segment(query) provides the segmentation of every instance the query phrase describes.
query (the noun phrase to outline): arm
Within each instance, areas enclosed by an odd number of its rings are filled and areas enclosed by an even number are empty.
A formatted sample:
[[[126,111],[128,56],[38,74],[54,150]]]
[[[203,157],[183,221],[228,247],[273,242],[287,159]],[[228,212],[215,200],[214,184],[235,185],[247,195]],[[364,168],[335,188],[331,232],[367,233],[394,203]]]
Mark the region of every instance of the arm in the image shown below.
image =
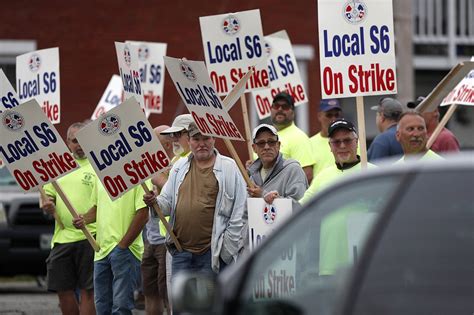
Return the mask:
[[[246,185],[241,175],[235,167],[235,172],[226,176],[231,176],[235,179],[233,183],[234,189],[234,198],[232,206],[232,213],[223,237],[223,244],[220,256],[226,263],[230,263],[235,255],[237,255],[239,248],[239,242],[246,215]],[[228,199],[225,195],[223,199]]]
[[[148,209],[145,207],[136,211],[136,213],[126,233],[122,239],[118,244],[119,248],[125,249],[129,247],[138,236],[143,229],[148,219]]]
[[[96,220],[97,209],[96,206],[92,206],[86,213],[82,214],[80,214],[77,218],[73,218],[72,222],[75,228],[80,229],[84,228],[86,225],[95,222]]]
[[[300,204],[298,201],[304,196],[305,192],[308,188],[308,182],[306,181],[306,177],[303,171],[300,166],[296,164],[292,164],[290,171],[286,176],[287,179],[284,190],[283,195],[284,198],[291,198],[292,200],[293,211],[294,211],[300,208]],[[314,181],[318,180],[316,178]]]

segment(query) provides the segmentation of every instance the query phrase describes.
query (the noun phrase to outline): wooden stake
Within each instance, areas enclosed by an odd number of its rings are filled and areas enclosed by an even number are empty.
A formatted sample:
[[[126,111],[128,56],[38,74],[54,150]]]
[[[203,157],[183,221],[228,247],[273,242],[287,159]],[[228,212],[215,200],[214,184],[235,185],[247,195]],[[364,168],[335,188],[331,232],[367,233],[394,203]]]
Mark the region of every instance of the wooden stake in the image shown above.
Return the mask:
[[[66,195],[64,193],[61,188],[56,181],[53,181],[52,184],[70,212],[73,217],[74,218],[78,218],[79,216],[77,212],[70,202]],[[82,230],[87,239],[95,251],[98,252],[100,249],[99,245],[96,242],[94,238],[88,229],[84,226],[84,227],[80,229]]]
[[[367,167],[367,159],[366,136],[365,124],[364,109],[364,103],[363,96],[357,96],[356,99],[357,109],[358,129],[359,141],[359,145],[361,157],[361,165],[362,169],[368,168]]]
[[[153,205],[153,207],[155,211],[158,215],[161,221],[165,227],[178,251],[182,252],[182,248],[171,227],[163,214],[156,201]],[[141,185],[145,192],[149,194],[150,191],[146,184],[142,183]]]
[[[255,188],[255,186],[252,181],[251,181],[246,169],[243,165],[232,143],[229,139],[223,139],[226,146],[229,151],[236,162],[243,177],[247,184],[250,188]]]
[[[61,220],[56,211],[54,211],[53,216],[56,222],[57,222],[60,229],[64,229],[64,226]],[[40,185],[39,190],[41,197],[41,199],[45,201],[48,200],[48,197],[45,192],[43,188]]]
[[[441,121],[435,129],[433,133],[430,137],[426,145],[427,149],[430,149],[432,145],[435,141],[440,133],[451,117],[456,109],[458,105],[456,104],[452,104],[446,113]]]
[[[246,137],[247,147],[249,155],[249,159],[253,162],[253,154],[252,143],[250,127],[246,100],[245,93],[241,95],[240,99],[242,108],[242,112],[244,125]]]

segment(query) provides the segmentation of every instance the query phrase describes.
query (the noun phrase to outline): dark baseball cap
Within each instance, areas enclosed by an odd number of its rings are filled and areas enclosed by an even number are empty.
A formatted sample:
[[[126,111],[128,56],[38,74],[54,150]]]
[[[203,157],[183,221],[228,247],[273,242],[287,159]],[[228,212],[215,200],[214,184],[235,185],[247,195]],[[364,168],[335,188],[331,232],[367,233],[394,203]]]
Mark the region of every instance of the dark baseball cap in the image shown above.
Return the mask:
[[[294,101],[293,97],[289,94],[285,92],[281,92],[277,94],[276,94],[273,100],[272,104],[280,100],[284,100],[286,102],[291,106],[294,107]]]
[[[341,129],[345,129],[349,131],[353,131],[353,132],[357,133],[355,127],[351,122],[344,119],[338,119],[331,123],[328,129],[328,134],[330,138],[334,133],[336,130]]]
[[[320,110],[321,112],[325,112],[329,111],[333,109],[337,109],[342,110],[342,109],[338,100],[336,99],[322,99],[320,102]]]
[[[398,119],[403,111],[403,107],[401,103],[397,100],[396,99],[387,97],[380,100],[379,104],[375,106],[372,106],[371,109],[383,114],[384,117],[395,120],[399,120]]]
[[[416,100],[415,101],[411,101],[407,103],[407,107],[411,109],[413,109],[417,107],[425,98],[424,96],[418,96]]]

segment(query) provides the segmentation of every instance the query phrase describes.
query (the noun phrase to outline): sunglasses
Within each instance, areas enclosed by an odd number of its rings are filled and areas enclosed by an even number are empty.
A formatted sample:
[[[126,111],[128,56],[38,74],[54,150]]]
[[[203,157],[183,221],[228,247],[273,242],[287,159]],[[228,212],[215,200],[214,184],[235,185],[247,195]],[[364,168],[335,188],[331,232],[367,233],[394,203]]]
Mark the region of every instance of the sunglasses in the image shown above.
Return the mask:
[[[290,110],[292,107],[293,106],[287,103],[282,104],[278,103],[274,103],[271,105],[272,109],[278,110],[282,109],[285,110]]]

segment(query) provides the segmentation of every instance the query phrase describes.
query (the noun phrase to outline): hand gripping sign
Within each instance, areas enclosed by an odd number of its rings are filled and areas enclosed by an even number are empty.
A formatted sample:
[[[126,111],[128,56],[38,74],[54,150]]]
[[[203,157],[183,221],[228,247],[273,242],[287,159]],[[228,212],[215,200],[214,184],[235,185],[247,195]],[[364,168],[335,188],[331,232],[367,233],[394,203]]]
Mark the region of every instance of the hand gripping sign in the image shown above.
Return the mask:
[[[133,96],[124,102],[101,116],[80,130],[76,136],[87,157],[111,199],[115,200],[136,186],[141,184],[145,192],[149,192],[145,182],[155,174],[163,171],[169,167],[170,161],[166,153],[139,105]],[[181,248],[168,223],[159,209],[155,207],[157,213],[173,239],[177,248]]]
[[[54,124],[60,123],[60,86],[59,63],[59,50],[57,47],[47,49],[39,50],[21,55],[16,58],[17,91],[20,99],[20,103],[23,103],[34,98],[38,102],[50,121]]]
[[[270,81],[270,87],[265,89],[254,91],[251,94],[260,120],[270,116],[271,103],[275,95],[286,90],[295,99],[295,106],[307,103],[308,99],[299,72],[290,40],[286,31],[283,30],[278,32],[265,36],[265,51],[268,56],[267,63]]]
[[[264,45],[262,28],[259,9],[240,12],[216,15],[212,16],[200,17],[200,22],[202,39],[206,62],[210,77],[217,91],[218,95],[227,95],[230,91],[249,69],[256,65],[255,69],[246,86],[246,91],[267,87],[269,83],[268,72],[265,62],[266,56],[264,50]]]
[[[290,244],[279,253],[279,258],[269,263],[265,271],[260,274],[255,281],[253,300],[263,300],[278,297],[287,297],[295,294],[296,286],[296,282],[295,278],[296,272],[296,248],[295,244]],[[292,215],[292,203],[291,199],[285,198],[279,198],[274,200],[272,204],[266,204],[263,198],[248,198],[247,201],[248,212],[249,244],[251,251],[258,250],[258,246],[276,229],[284,223]]]
[[[41,110],[37,101],[33,99],[14,108],[5,110],[0,114],[1,120],[0,125],[2,136],[0,140],[0,157],[21,188],[25,191],[32,191],[47,183],[51,183],[67,206],[73,217],[78,217],[77,213],[68,200],[56,180],[79,167],[76,161],[55,129]],[[87,228],[82,229],[93,248],[97,251],[98,247]]]
[[[124,43],[129,44],[137,50],[138,60],[142,91],[144,99],[144,107],[147,112],[160,114],[163,110],[163,103],[164,73],[164,60],[163,58],[166,54],[167,44],[163,43],[144,42],[136,41],[127,41]]]
[[[101,115],[120,104],[123,100],[124,94],[121,77],[117,75],[113,75],[108,84],[104,92],[91,117],[92,121],[96,119]]]

